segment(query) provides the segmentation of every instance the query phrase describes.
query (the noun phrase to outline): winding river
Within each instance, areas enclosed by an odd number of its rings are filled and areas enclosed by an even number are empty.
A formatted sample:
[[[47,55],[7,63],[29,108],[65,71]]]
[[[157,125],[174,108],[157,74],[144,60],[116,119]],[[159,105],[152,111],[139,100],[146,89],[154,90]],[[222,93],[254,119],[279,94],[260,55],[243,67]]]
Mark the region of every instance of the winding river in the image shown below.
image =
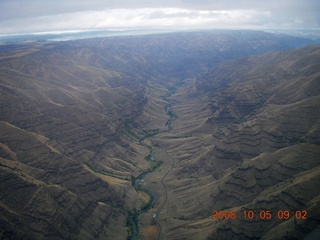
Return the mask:
[[[149,155],[151,160],[157,162],[157,165],[151,170],[149,170],[141,174],[137,178],[133,178],[132,184],[137,191],[142,191],[148,194],[151,200],[146,204],[146,206],[139,210],[129,214],[128,219],[129,225],[132,229],[131,235],[127,239],[134,240],[138,239],[139,233],[138,220],[140,215],[146,212],[152,208],[155,204],[158,198],[156,193],[143,189],[138,184],[144,182],[144,178],[149,174],[154,171],[161,166],[161,163],[156,161],[152,147],[148,146],[143,143],[144,138],[143,140],[140,140],[141,144],[150,149]],[[169,132],[172,128],[171,123],[176,119],[176,115],[171,111],[171,108],[174,104],[174,102],[167,99],[169,97],[175,92],[175,88],[172,88],[167,95],[160,97],[168,103],[164,108],[165,113],[170,117],[165,124],[168,128]],[[158,234],[157,238],[159,238],[161,228],[160,223],[156,220],[157,214],[155,214],[154,217],[158,227]]]

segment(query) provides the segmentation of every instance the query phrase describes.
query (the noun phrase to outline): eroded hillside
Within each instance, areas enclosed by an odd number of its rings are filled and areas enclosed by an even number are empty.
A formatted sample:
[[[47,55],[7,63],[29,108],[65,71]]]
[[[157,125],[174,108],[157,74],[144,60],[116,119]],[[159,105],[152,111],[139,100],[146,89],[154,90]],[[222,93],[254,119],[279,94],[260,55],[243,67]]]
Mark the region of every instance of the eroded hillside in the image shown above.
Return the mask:
[[[288,239],[296,237],[300,239],[307,237],[314,240],[319,227],[319,216],[320,208],[318,187],[320,178],[319,172],[320,100],[320,46],[309,46],[291,52],[266,54],[259,56],[242,58],[219,65],[197,80],[194,85],[190,84],[181,89],[172,97],[177,103],[172,109],[178,117],[172,131],[153,140],[166,150],[173,161],[173,167],[166,179],[168,198],[172,201],[167,201],[163,212],[166,237],[172,239]],[[214,210],[236,211],[237,215],[236,219],[212,219]],[[278,211],[290,210],[291,217],[287,220],[279,219]],[[272,219],[261,219],[260,211],[272,211]],[[243,212],[250,210],[255,212],[254,219],[244,219]],[[298,219],[294,216],[296,210],[307,213],[306,219]]]
[[[107,239],[125,239],[132,230],[126,224],[128,212],[145,206],[150,199],[148,194],[136,190],[132,178],[151,169],[157,168],[147,176],[144,187],[158,197],[151,209],[139,217],[140,237],[147,239],[159,237],[166,239],[203,239],[242,232],[239,236],[249,236],[254,226],[249,220],[242,230],[234,230],[239,222],[217,221],[210,219],[212,210],[224,207],[239,208],[247,204],[254,209],[281,206],[285,207],[287,196],[292,202],[291,207],[308,209],[312,221],[312,212],[316,215],[318,191],[314,187],[318,179],[317,146],[319,142],[319,47],[313,46],[287,53],[279,53],[239,59],[238,57],[278,50],[284,50],[304,44],[306,40],[249,31],[215,31],[207,33],[184,33],[163,35],[102,38],[63,42],[33,42],[2,45],[0,59],[0,187],[0,236],[4,239]],[[267,226],[269,239],[282,229],[275,220]],[[291,232],[298,227],[293,220],[286,225]],[[305,199],[292,200],[305,194],[304,190],[310,193]],[[152,217],[155,211],[158,215],[156,223]],[[264,236],[261,230],[254,237]],[[217,64],[238,58],[221,65]]]

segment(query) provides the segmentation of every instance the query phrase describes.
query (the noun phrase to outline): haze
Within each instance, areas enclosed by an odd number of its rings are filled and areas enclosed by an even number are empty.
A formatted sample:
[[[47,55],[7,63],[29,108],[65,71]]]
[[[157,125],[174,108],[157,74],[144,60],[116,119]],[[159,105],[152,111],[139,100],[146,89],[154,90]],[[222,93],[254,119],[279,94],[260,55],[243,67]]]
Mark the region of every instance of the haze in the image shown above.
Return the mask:
[[[135,29],[139,28],[156,29],[162,28],[169,29],[217,29],[221,28],[230,29],[303,29],[318,30],[320,25],[319,10],[319,1],[314,0],[302,1],[297,0],[287,1],[252,1],[246,0],[240,1],[234,0],[214,1],[204,0],[200,1],[182,0],[173,0],[151,1],[147,0],[131,1],[127,0],[113,1],[92,0],[94,1],[74,0],[67,1],[61,0],[54,1],[44,0],[12,0],[12,1],[0,1],[0,35],[5,35],[25,33],[58,32],[103,29]]]

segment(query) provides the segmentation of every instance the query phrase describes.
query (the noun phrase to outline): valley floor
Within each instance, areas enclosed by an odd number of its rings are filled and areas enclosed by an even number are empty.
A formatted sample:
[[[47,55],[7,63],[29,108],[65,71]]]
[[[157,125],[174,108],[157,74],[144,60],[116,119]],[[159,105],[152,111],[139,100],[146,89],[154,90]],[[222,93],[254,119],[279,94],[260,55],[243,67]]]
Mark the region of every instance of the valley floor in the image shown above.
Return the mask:
[[[190,176],[185,179],[181,179],[175,176],[173,172],[188,164],[196,156],[200,156],[205,153],[205,142],[209,145],[210,134],[196,132],[194,131],[204,124],[211,112],[202,109],[202,103],[196,98],[190,99],[187,93],[190,91],[191,84],[185,84],[185,85],[177,87],[176,91],[168,97],[167,101],[169,102],[171,114],[175,116],[167,130],[164,130],[149,139],[152,144],[155,154],[155,159],[164,163],[157,170],[147,175],[143,188],[155,193],[158,197],[157,201],[153,208],[140,216],[140,231],[142,239],[165,239],[169,236],[172,229],[179,227],[181,220],[184,220],[182,215],[177,212],[176,205],[177,203],[175,193],[175,188],[172,188],[172,183],[178,181],[184,182],[194,177]],[[165,106],[163,111],[170,118]],[[207,235],[208,231],[202,235]],[[190,159],[187,161],[183,160]]]

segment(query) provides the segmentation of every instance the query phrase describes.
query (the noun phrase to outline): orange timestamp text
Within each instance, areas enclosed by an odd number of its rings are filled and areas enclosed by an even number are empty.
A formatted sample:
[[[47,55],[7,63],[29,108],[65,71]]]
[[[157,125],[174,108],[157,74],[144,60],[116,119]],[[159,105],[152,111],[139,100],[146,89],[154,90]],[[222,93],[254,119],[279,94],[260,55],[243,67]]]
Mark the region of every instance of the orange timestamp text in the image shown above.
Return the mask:
[[[257,211],[251,210],[244,210],[239,213],[238,213],[234,210],[213,210],[212,213],[212,219],[220,220],[225,219],[247,219],[251,220],[255,219],[262,220],[269,220],[273,219],[286,220],[290,218],[300,219],[305,220],[307,219],[307,210],[297,210],[293,211],[287,210],[279,210],[275,212],[274,212],[270,210],[261,210]]]

